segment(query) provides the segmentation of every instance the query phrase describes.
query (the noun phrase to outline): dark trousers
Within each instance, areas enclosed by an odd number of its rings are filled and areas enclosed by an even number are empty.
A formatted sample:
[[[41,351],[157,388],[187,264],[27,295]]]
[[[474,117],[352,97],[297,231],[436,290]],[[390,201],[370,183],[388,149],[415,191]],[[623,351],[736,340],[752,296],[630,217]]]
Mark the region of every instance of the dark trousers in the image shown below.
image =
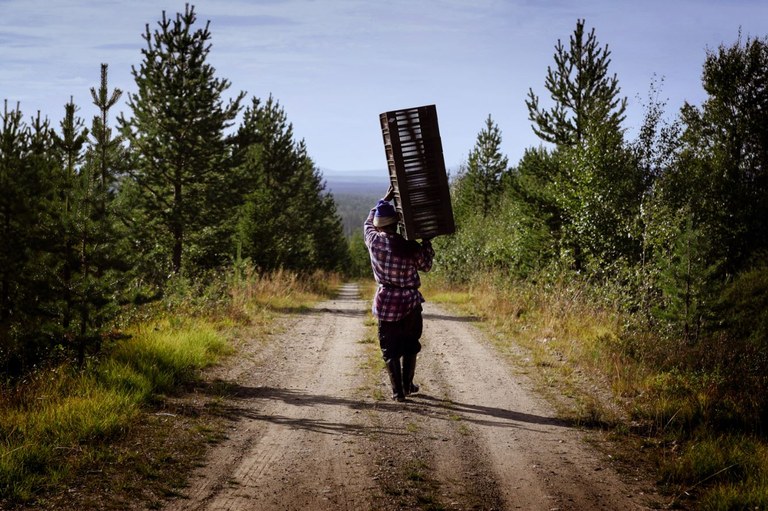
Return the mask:
[[[416,355],[421,349],[421,345],[419,341],[423,329],[422,308],[419,304],[415,309],[402,319],[397,321],[385,321],[379,320],[378,325],[378,333],[381,351],[385,360],[392,359],[396,360],[403,356]]]

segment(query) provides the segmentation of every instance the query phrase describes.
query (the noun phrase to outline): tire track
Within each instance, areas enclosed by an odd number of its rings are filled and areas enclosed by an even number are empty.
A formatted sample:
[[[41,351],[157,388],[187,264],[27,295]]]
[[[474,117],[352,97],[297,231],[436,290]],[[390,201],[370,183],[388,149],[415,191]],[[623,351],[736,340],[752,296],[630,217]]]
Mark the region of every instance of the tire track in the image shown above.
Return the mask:
[[[557,418],[549,405],[535,396],[530,382],[501,357],[469,319],[455,316],[432,304],[425,304],[425,330],[415,378],[423,387],[404,404],[376,398],[390,395],[388,379],[383,369],[372,383],[369,362],[380,357],[377,345],[358,343],[366,334],[367,304],[356,297],[357,287],[346,286],[337,300],[326,302],[309,312],[286,317],[284,332],[273,335],[268,344],[249,343],[244,346],[245,355],[223,373],[232,394],[224,406],[233,420],[227,440],[212,449],[203,467],[193,475],[186,497],[169,502],[167,510],[378,510],[421,509],[630,510],[649,509],[653,485],[642,481],[632,484],[618,476],[613,466],[585,444],[583,432]]]
[[[227,371],[236,380],[228,382],[234,392],[227,410],[235,419],[227,440],[212,450],[204,468],[194,475],[187,496],[169,503],[167,510],[367,509],[371,506],[367,499],[373,485],[365,475],[368,466],[366,453],[359,440],[367,431],[356,389],[361,386],[360,359],[363,355],[358,343],[364,334],[364,303],[358,300],[355,286],[346,286],[337,300],[326,302],[310,312],[289,317],[291,323],[285,332],[276,336],[263,356],[243,357],[237,366]]]

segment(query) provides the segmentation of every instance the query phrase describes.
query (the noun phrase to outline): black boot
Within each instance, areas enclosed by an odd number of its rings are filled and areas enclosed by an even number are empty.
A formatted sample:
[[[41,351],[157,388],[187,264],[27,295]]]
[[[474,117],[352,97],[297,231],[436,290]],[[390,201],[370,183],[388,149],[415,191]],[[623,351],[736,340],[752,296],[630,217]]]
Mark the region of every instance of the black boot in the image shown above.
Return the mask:
[[[393,393],[392,398],[397,401],[405,401],[405,396],[402,384],[402,373],[399,358],[392,358],[388,359],[385,359],[385,361],[390,378]]]
[[[413,355],[407,355],[403,356],[402,369],[403,385],[404,395],[407,396],[418,392],[420,387],[412,382],[414,377],[417,355]]]

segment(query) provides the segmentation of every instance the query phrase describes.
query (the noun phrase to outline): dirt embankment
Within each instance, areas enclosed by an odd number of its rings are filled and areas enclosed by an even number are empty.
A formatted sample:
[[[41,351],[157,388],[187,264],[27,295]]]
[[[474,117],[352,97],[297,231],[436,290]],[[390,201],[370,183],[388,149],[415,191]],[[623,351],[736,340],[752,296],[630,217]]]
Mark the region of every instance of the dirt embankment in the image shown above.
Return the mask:
[[[378,346],[362,342],[366,337],[366,303],[358,299],[356,287],[348,285],[336,300],[325,302],[310,312],[285,317],[282,330],[266,343],[246,343],[242,355],[215,375],[227,386],[230,396],[221,404],[231,419],[226,440],[212,448],[181,497],[168,502],[167,510],[356,510],[434,509],[615,510],[648,509],[658,498],[642,474],[618,473],[611,461],[584,442],[584,432],[556,418],[552,409],[532,392],[530,382],[492,348],[469,318],[456,317],[429,303],[425,304],[425,330],[415,379],[423,388],[406,403],[390,402],[386,376],[377,361]]]

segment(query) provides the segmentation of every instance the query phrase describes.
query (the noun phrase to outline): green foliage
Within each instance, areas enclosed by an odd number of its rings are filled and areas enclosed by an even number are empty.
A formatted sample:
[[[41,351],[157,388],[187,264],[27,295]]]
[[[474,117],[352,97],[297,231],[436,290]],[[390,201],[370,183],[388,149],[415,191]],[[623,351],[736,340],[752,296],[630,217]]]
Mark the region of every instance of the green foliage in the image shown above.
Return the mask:
[[[75,371],[64,366],[38,374],[33,384],[19,391],[24,393],[11,400],[12,392],[4,392],[0,416],[0,433],[5,441],[0,444],[0,501],[10,500],[17,502],[31,501],[45,488],[55,486],[60,480],[73,477],[79,458],[63,452],[93,452],[111,440],[124,434],[139,414],[140,408],[158,393],[172,390],[179,383],[193,379],[198,371],[232,350],[211,324],[198,320],[171,327],[164,323],[139,332],[129,341],[118,345],[102,360],[89,365],[82,370]]]
[[[456,212],[458,217],[464,216],[465,212],[476,210],[486,217],[490,214],[497,201],[502,189],[502,176],[508,172],[508,158],[501,153],[501,133],[489,114],[485,126],[478,135],[475,146],[470,152],[465,172],[459,175],[455,184]]]
[[[729,333],[737,340],[750,343],[765,350],[768,356],[768,266],[765,266],[765,256],[760,257],[762,264],[753,269],[743,272],[731,283],[725,287],[720,297],[717,307],[718,315]]]
[[[348,242],[350,258],[349,268],[345,268],[345,273],[352,277],[367,277],[371,275],[371,265],[369,252],[365,244],[361,228],[359,232],[355,233],[348,237]]]
[[[718,363],[728,377],[726,381],[728,393],[738,397],[740,405],[753,428],[765,434],[768,423],[768,396],[765,390],[768,386],[768,271],[764,259],[758,266],[742,273],[724,288],[714,309],[718,322],[714,329],[723,344]]]
[[[622,259],[635,260],[640,255],[641,237],[637,231],[640,206],[647,184],[635,154],[624,144],[622,123],[627,100],[618,98],[620,91],[617,76],[609,77],[610,53],[607,46],[600,48],[593,30],[585,35],[583,20],[578,20],[567,50],[559,40],[556,46],[555,67],[549,67],[545,85],[555,103],[551,109],[543,111],[532,89],[526,102],[535,133],[544,141],[556,144],[553,152],[528,150],[520,163],[513,185],[522,201],[526,202],[531,213],[543,216],[557,241],[558,257],[572,265],[578,271],[601,272],[601,268]]]
[[[573,258],[576,269],[588,268],[594,272],[599,272],[600,267],[622,258],[633,260],[639,256],[639,240],[634,231],[643,191],[641,178],[631,154],[613,134],[606,133],[599,136],[585,140],[581,146],[562,148],[556,155],[560,170],[552,181],[552,195],[555,199],[555,204],[563,221],[561,229],[561,249],[569,258]]]
[[[657,316],[668,321],[673,328],[673,333],[687,343],[696,343],[707,320],[711,320],[717,287],[716,277],[719,265],[718,261],[710,261],[707,256],[711,253],[709,239],[703,230],[694,226],[691,216],[682,212],[678,215],[679,221],[669,254],[660,259],[659,287],[662,293],[662,302],[656,306]]]
[[[514,195],[522,213],[533,219],[537,219],[545,225],[547,229],[555,238],[559,238],[565,219],[561,210],[557,204],[557,198],[554,192],[553,178],[557,175],[559,166],[556,156],[542,147],[536,149],[528,148],[525,152],[510,180],[510,192]]]
[[[439,237],[434,240],[436,256],[435,272],[444,276],[455,282],[467,282],[487,271],[497,270],[513,278],[524,278],[529,276],[554,256],[555,242],[541,217],[530,214],[525,205],[519,202],[513,192],[508,191],[499,199],[499,205],[490,216],[484,217],[479,211],[462,219],[457,229],[457,233],[449,238]]]
[[[680,498],[687,494],[701,493],[696,509],[709,510],[762,509],[768,505],[768,451],[765,446],[748,437],[738,436],[723,436],[702,439],[694,443],[688,444],[680,456],[662,467],[662,475],[667,483],[675,485],[683,490],[676,498]]]
[[[90,133],[92,137],[85,154],[85,161],[79,170],[75,194],[78,202],[74,212],[76,227],[73,234],[77,242],[78,261],[74,268],[77,277],[72,287],[77,318],[74,332],[69,336],[76,348],[79,364],[83,364],[87,348],[98,349],[102,332],[117,312],[117,298],[121,291],[121,282],[128,267],[125,247],[120,246],[124,235],[119,226],[114,205],[117,177],[122,170],[125,156],[120,137],[113,137],[109,122],[109,112],[122,95],[119,89],[109,92],[107,81],[107,66],[102,64],[100,88],[91,88],[93,101],[100,113],[94,117]]]
[[[309,157],[304,142],[294,140],[292,125],[288,122],[284,109],[270,96],[264,104],[257,98],[253,98],[250,106],[245,110],[243,121],[234,138],[234,159],[242,203],[238,210],[235,238],[242,250],[242,256],[264,271],[280,268],[303,270],[318,268],[329,270],[343,267],[348,259],[347,246],[333,197],[327,193],[319,171]]]
[[[224,213],[231,181],[226,171],[228,151],[224,134],[239,111],[244,92],[225,104],[223,96],[230,86],[229,80],[215,78],[215,69],[207,62],[211,36],[208,25],[195,29],[196,15],[193,7],[187,6],[184,13],[178,13],[173,21],[164,14],[153,34],[148,26],[143,37],[148,45],[141,51],[144,59],[139,68],[132,70],[138,91],[128,95],[128,104],[133,114],[132,118],[119,117],[122,133],[134,153],[134,167],[130,171],[131,179],[135,181],[142,219],[155,218],[167,234],[156,237],[154,241],[161,246],[174,272],[180,272],[186,244],[192,246],[191,251],[198,263],[210,267],[224,262],[232,250],[227,237],[220,235],[223,220],[229,217]]]
[[[116,181],[124,155],[119,138],[113,139],[108,122],[109,110],[120,98],[120,91],[107,92],[107,66],[103,65],[101,71],[101,87],[92,89],[92,95],[99,112],[93,121],[92,140],[82,120],[76,116],[77,107],[72,103],[66,105],[64,118],[61,124],[61,135],[53,134],[53,148],[60,163],[59,169],[50,176],[55,191],[45,203],[45,224],[48,230],[41,259],[40,273],[48,284],[49,292],[40,299],[48,319],[41,326],[42,333],[75,351],[79,364],[83,364],[87,350],[98,350],[103,331],[116,313],[116,298],[121,292],[120,281],[126,268],[125,253],[120,250],[120,232],[113,205],[116,192]]]
[[[189,6],[172,20],[164,15],[153,33],[147,25],[142,66],[132,69],[138,91],[127,96],[132,117],[119,116],[121,134],[115,137],[109,124],[109,113],[123,93],[108,88],[106,64],[101,66],[101,84],[90,91],[97,112],[88,129],[77,113],[79,107],[69,101],[57,132],[39,115],[26,126],[19,107],[11,110],[5,102],[0,133],[0,318],[0,372],[18,377],[47,359],[76,356],[80,365],[99,351],[122,305],[156,300],[183,280],[178,278],[210,276],[231,262],[237,243],[247,252],[240,260],[257,261],[262,268],[286,267],[309,272],[349,267],[348,249],[334,201],[328,193],[303,141],[295,142],[283,112],[271,97],[265,109],[256,103],[251,137],[224,137],[239,111],[243,93],[227,101],[223,97],[231,84],[217,77],[207,61],[211,36],[208,26],[197,28],[194,8]]]
[[[620,132],[626,106],[626,98],[619,99],[620,90],[616,76],[608,77],[608,66],[611,60],[608,46],[600,48],[593,28],[585,37],[584,20],[578,20],[567,50],[559,39],[554,54],[555,68],[548,67],[545,85],[555,103],[548,111],[539,107],[539,99],[530,88],[526,103],[534,132],[543,140],[559,146],[577,146],[594,135],[596,131]]]
[[[23,122],[20,109],[9,110],[7,101],[5,101],[0,134],[0,188],[4,191],[0,196],[0,363],[6,371],[23,364],[23,346],[19,345],[29,328],[29,322],[33,321],[30,308],[33,297],[31,268],[34,264],[30,247],[36,239],[34,226],[39,226],[39,199],[44,195],[40,175],[44,170],[42,166],[32,165],[30,160],[32,132]],[[40,128],[40,138],[48,136],[47,124]]]
[[[701,79],[708,96],[701,108],[686,104],[680,114],[683,131],[678,154],[674,162],[660,179],[657,187],[658,199],[672,209],[688,207],[698,224],[707,226],[713,251],[710,258],[725,260],[721,272],[733,274],[747,264],[754,253],[765,250],[768,242],[768,228],[762,219],[768,214],[768,126],[764,115],[768,108],[768,40],[749,39],[743,43],[740,39],[733,45],[708,52]]]

